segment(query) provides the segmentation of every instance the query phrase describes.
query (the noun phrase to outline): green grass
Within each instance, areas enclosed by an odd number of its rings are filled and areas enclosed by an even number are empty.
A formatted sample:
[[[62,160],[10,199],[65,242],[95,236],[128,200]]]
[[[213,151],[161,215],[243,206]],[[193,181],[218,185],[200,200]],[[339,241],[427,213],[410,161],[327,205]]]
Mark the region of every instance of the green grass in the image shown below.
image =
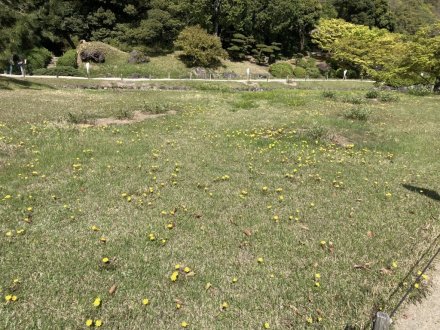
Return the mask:
[[[265,321],[274,329],[313,327],[327,329],[366,326],[379,307],[389,311],[400,297],[390,295],[440,230],[438,201],[404,188],[403,184],[439,191],[439,150],[435,143],[439,126],[438,96],[420,97],[401,95],[394,102],[368,101],[369,116],[367,121],[351,120],[343,116],[353,105],[343,102],[347,97],[364,99],[366,89],[331,86],[336,98],[326,99],[315,86],[254,92],[240,91],[235,84],[202,85],[189,83],[186,90],[99,90],[77,89],[79,81],[39,80],[41,90],[20,89],[20,81],[0,91],[0,232],[1,296],[15,294],[19,300],[2,304],[0,328],[44,328],[70,329],[85,328],[86,319],[102,319],[104,328],[145,329],[145,324],[158,329],[177,329],[184,320],[193,329],[260,329]],[[136,111],[164,112],[163,108],[177,112],[128,125],[86,127],[69,122],[69,115],[90,119],[127,116]],[[176,283],[170,279],[177,263],[182,269]],[[96,309],[92,304],[99,295],[103,305]],[[118,287],[114,295],[107,292],[115,283]],[[400,295],[411,282],[407,280],[399,290]],[[185,275],[183,267],[190,267],[194,274]],[[102,263],[103,257],[111,258],[109,266]],[[143,298],[149,298],[150,305],[142,305]],[[392,274],[383,274],[382,269],[389,269]],[[183,306],[176,310],[176,299]],[[321,274],[318,288],[316,274]],[[221,309],[224,301],[230,307]]]

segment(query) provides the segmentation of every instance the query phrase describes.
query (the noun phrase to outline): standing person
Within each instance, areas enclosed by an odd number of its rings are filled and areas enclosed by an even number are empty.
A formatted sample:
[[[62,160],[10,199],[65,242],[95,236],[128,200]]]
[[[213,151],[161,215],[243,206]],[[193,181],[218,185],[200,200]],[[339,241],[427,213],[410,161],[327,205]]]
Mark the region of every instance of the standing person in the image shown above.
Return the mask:
[[[9,75],[12,75],[13,65],[14,67],[14,61],[12,57],[9,61]]]
[[[19,60],[17,63],[18,66],[21,72],[22,76],[24,76],[24,70],[23,66],[24,64],[23,60]]]
[[[24,59],[23,62],[22,69],[22,73],[23,77],[26,77],[26,73],[27,59]]]
[[[347,74],[348,70],[346,68],[343,72],[343,79],[346,80],[347,78]]]

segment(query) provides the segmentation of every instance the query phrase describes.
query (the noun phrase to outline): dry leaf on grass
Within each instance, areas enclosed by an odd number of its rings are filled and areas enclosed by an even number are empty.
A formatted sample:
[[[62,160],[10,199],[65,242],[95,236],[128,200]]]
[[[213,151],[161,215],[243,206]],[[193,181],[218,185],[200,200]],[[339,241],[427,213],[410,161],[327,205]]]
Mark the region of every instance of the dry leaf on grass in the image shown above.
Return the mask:
[[[373,262],[366,262],[368,263],[359,264],[355,264],[353,267],[356,269],[361,269],[368,270],[370,267],[372,263]]]
[[[251,230],[249,229],[244,229],[243,232],[246,236],[251,236],[252,234]]]
[[[393,274],[393,271],[387,268],[384,268],[380,269],[380,272],[385,275],[389,275]]]
[[[112,285],[108,292],[110,293],[108,294],[112,294],[111,295],[115,293],[117,289],[117,285],[115,284],[113,285]]]

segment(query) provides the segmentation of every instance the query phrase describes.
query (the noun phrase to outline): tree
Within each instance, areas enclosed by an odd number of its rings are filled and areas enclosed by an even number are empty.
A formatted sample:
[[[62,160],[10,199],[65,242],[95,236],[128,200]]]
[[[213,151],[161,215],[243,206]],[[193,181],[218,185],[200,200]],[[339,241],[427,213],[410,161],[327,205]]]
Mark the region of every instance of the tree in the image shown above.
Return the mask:
[[[352,24],[340,19],[332,19],[330,20],[321,20],[319,24],[312,34],[313,41],[322,49],[328,52],[332,59],[337,62],[340,66],[352,68],[362,74],[365,74],[379,80],[387,80],[390,73],[398,67],[403,53],[406,46],[403,41],[401,35],[392,33],[384,29],[370,28],[368,26]]]
[[[414,34],[423,26],[435,23],[438,19],[431,5],[426,4],[424,0],[413,0],[397,1],[393,0],[395,1],[391,1],[391,8],[396,18],[396,32],[410,34]]]
[[[433,83],[435,92],[440,92],[440,22],[426,27],[421,28],[416,34],[413,40],[408,43],[407,50],[400,66],[400,70],[404,72],[413,79],[422,80],[429,83]]]
[[[395,28],[395,19],[392,13],[391,13],[388,0],[334,0],[334,7],[338,13],[338,17],[350,22],[361,25],[366,25],[370,27],[375,27],[387,29],[392,32]]]
[[[182,30],[175,42],[175,46],[183,51],[182,58],[189,66],[198,66],[209,67],[218,65],[220,63],[220,59],[226,57],[226,52],[222,49],[222,45],[219,37],[208,34],[206,31],[199,26],[194,26],[188,27]]]

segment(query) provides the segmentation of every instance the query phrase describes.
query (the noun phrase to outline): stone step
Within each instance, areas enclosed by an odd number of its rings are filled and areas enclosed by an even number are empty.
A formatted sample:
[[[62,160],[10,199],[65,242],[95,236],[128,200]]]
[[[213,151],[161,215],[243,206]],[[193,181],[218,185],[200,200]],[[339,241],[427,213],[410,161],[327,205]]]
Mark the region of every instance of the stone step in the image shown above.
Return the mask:
[[[60,57],[55,57],[54,55],[51,60],[47,67],[47,68],[51,68],[56,67],[57,62],[59,58]]]

